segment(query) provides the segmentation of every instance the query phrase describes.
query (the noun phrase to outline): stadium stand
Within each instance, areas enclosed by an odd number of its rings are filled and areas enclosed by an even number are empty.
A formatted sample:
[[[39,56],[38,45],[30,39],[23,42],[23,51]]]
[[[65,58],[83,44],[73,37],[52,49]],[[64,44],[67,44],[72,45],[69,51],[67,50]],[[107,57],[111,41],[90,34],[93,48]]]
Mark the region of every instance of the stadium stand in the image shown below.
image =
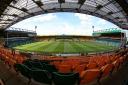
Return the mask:
[[[121,46],[123,42],[126,44],[125,33],[120,30],[115,28],[110,28],[112,29],[107,29],[96,31],[94,31],[93,36],[95,36],[96,43],[97,42],[98,42],[110,45],[115,46]],[[124,40],[123,41],[123,39],[124,39]]]
[[[113,72],[117,72],[122,66],[124,63],[124,61],[126,61],[128,53],[128,49],[120,49],[120,51],[116,53],[112,53],[108,55],[107,54],[99,55],[94,55],[90,57],[66,57],[68,58],[62,57],[50,57],[42,56],[42,57],[42,60],[34,59],[35,60],[30,59],[26,59],[28,58],[19,54],[12,55],[9,49],[1,48],[0,51],[0,59],[6,63],[10,68],[14,68],[16,71],[17,72],[21,73],[21,74],[29,79],[28,83],[30,83],[32,78],[33,80],[43,83],[50,84],[52,83],[52,79],[55,84],[56,85],[74,85],[75,81],[76,81],[78,85],[79,83],[82,85],[93,82],[93,81],[97,80],[97,82],[101,81],[99,80],[107,76],[111,76]],[[62,76],[63,78],[65,80],[62,80]],[[63,83],[65,82],[63,81],[69,81],[67,82]],[[78,74],[74,74],[74,73],[78,73]],[[47,57],[45,58],[43,58],[43,57]],[[72,77],[75,76],[76,75],[76,77]],[[69,80],[71,79],[72,81]],[[60,81],[62,82],[57,82]],[[79,75],[79,79],[78,77]],[[102,62],[99,62],[100,61]]]
[[[11,28],[9,28],[5,30],[5,35],[4,33],[5,37],[4,39],[5,45],[3,46],[10,48],[12,48],[19,45],[22,45],[30,43],[35,42],[35,38],[34,37],[36,36],[36,32],[35,31],[27,30],[19,28],[9,27]]]
[[[27,56],[23,56],[19,54],[12,55],[11,51],[7,49],[3,48],[1,48],[0,51],[0,56],[1,60],[5,62],[11,68],[15,69],[17,73],[20,73],[25,77],[29,79],[28,84],[30,84],[32,79],[38,82],[51,85],[53,83],[56,85],[74,85],[75,83],[78,85],[85,85],[96,81],[99,84],[101,79],[107,76],[112,76],[113,72],[117,72],[122,66],[127,57],[126,57],[125,53],[126,54],[128,50],[124,51],[126,50],[121,49],[116,53],[104,54],[98,55],[94,55],[90,57],[83,56],[69,57],[63,58],[65,57],[58,57],[54,56],[52,57],[46,56],[42,56],[42,59],[40,60],[35,60],[27,59]]]
[[[21,37],[23,38],[19,37],[17,38],[9,38],[6,40],[4,41],[6,42],[5,45],[6,46],[10,48],[15,47],[21,45],[28,44],[33,42],[35,41],[31,38],[29,38]]]

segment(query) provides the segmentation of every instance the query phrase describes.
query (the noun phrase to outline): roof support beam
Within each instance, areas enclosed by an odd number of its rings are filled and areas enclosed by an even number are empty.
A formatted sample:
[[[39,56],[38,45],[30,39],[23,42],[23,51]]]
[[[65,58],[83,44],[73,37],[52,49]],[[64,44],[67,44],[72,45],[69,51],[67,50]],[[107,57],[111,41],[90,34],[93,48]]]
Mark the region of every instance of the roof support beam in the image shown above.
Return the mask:
[[[11,24],[9,23],[0,23],[1,24]]]
[[[104,7],[116,1],[114,0],[112,0],[107,3],[102,6]]]
[[[43,4],[41,1],[39,1],[31,0],[42,10],[45,11],[43,7],[42,8]]]
[[[61,6],[63,2],[64,4],[65,2],[65,0],[58,0],[58,3],[60,3],[60,10],[63,11]]]
[[[78,0],[78,4],[80,4],[79,8],[77,9],[80,9],[85,2],[87,0]]]
[[[123,10],[120,10],[116,12],[113,12],[113,14],[120,13],[118,12],[123,12]]]
[[[62,3],[61,4],[66,2],[64,1],[66,0],[58,0],[58,3]]]
[[[34,15],[34,14],[27,12],[29,11],[25,8],[23,8],[21,9],[11,5],[8,6],[18,10],[22,11],[30,15]]]
[[[7,7],[13,0],[0,0],[0,17],[4,11]]]
[[[94,13],[101,9],[102,8],[114,2],[116,0],[112,0],[107,3],[103,5],[98,5],[96,11],[95,9]]]
[[[8,14],[1,14],[7,16],[19,17],[18,15],[12,14],[14,15]]]
[[[127,14],[125,16],[128,22],[128,17],[127,19],[128,13],[128,3],[124,0],[114,0],[122,7],[123,11]]]
[[[126,1],[124,0],[115,0],[123,9],[126,13],[128,17],[128,5]]]
[[[0,19],[0,21],[14,21],[10,19],[4,20],[4,19]]]
[[[21,17],[16,14],[10,15],[12,14],[1,14],[5,16],[10,16],[14,17],[23,18]]]
[[[83,3],[87,0],[78,0],[78,4],[85,4]]]
[[[62,12],[62,7],[60,2],[60,9]]]
[[[115,12],[110,13],[112,12],[107,13],[105,16],[107,16],[118,13],[124,11],[122,10]]]

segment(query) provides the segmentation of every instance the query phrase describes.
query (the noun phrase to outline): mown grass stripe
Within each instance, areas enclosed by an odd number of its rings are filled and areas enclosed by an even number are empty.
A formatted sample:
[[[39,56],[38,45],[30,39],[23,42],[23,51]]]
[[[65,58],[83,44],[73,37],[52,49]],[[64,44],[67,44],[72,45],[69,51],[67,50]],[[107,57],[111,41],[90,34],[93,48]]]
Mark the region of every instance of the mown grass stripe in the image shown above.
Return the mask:
[[[44,52],[54,52],[54,51],[58,45],[60,43],[58,42],[54,43],[54,42],[46,48],[45,47]]]
[[[82,44],[87,46],[88,47],[92,49],[94,49],[98,51],[100,50],[101,51],[111,50],[115,47],[114,46],[110,46],[97,43],[91,42],[84,42],[86,43],[82,42]]]
[[[43,53],[41,52],[46,52],[61,53],[79,53],[94,52],[99,52],[112,50],[117,48],[113,46],[109,46],[105,44],[97,43],[99,42],[87,41],[83,42],[75,41],[41,41],[43,42],[38,42],[24,45],[15,47],[15,49],[18,49],[22,51],[36,52]]]
[[[79,45],[79,44],[75,42],[71,42],[72,47],[79,53],[80,52],[85,52],[84,48]]]
[[[53,42],[44,42],[46,43],[42,42],[40,43],[39,43],[33,46],[29,47],[25,46],[25,48],[20,49],[19,47],[20,50],[24,50],[32,52],[42,52],[43,51],[42,47],[43,48],[51,44]]]
[[[64,53],[76,53],[77,51],[78,50],[74,49],[70,42],[64,42]]]
[[[37,42],[35,43],[27,44],[25,45],[21,45],[13,48],[15,48],[25,49],[29,48],[42,44],[44,42]]]
[[[64,51],[64,42],[60,42],[56,48],[54,50],[55,53],[63,53]]]

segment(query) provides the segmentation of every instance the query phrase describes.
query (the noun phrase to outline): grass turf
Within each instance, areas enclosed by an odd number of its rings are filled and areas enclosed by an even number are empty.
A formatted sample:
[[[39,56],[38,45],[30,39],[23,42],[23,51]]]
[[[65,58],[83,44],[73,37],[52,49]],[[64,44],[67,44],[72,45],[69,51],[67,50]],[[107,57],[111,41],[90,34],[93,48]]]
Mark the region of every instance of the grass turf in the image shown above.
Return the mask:
[[[13,48],[20,50],[21,51],[29,52],[33,52],[44,53],[42,52],[47,53],[89,53],[94,52],[92,53],[96,52],[100,52],[113,50],[117,48],[118,47],[113,46],[109,46],[105,44],[101,43],[103,44],[97,42],[91,41],[80,42],[78,41],[44,41],[40,42],[37,42],[29,44],[18,46]]]

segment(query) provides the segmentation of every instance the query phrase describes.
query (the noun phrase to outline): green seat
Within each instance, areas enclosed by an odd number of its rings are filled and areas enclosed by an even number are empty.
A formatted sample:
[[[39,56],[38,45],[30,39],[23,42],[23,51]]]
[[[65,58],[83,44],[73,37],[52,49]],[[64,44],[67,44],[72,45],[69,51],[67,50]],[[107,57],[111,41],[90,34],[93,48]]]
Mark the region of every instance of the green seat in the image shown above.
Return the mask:
[[[30,68],[34,68],[43,69],[43,66],[39,60],[35,59],[33,60],[30,59],[26,60],[22,63],[25,65],[29,67]]]
[[[41,64],[49,64],[50,61],[44,60],[39,60]]]
[[[79,85],[79,74],[77,73],[68,73],[66,74],[54,72],[53,71],[52,78],[54,85]]]
[[[32,74],[32,78],[36,81],[41,82],[39,83],[51,84],[51,80],[52,82],[51,78],[52,80],[51,75],[48,71],[44,70],[33,70],[31,76]]]
[[[21,67],[20,68],[20,64],[14,64],[14,68],[16,72],[20,71]]]
[[[31,64],[33,68],[35,68],[42,69],[43,71],[43,66],[40,62],[34,61],[30,61]]]
[[[31,80],[31,74],[32,70],[30,68],[23,64],[15,64],[14,66],[17,72],[18,70],[21,74],[29,79],[28,84],[30,84]]]
[[[45,71],[46,70],[51,73],[53,72],[57,72],[57,68],[56,70],[55,66],[48,64],[42,64]]]
[[[23,60],[23,64],[30,68],[33,68],[33,66],[31,62],[32,60],[29,59],[24,61]]]
[[[31,79],[31,72],[32,70],[25,65],[23,64],[17,64],[17,68],[20,72],[21,74],[29,79]]]

